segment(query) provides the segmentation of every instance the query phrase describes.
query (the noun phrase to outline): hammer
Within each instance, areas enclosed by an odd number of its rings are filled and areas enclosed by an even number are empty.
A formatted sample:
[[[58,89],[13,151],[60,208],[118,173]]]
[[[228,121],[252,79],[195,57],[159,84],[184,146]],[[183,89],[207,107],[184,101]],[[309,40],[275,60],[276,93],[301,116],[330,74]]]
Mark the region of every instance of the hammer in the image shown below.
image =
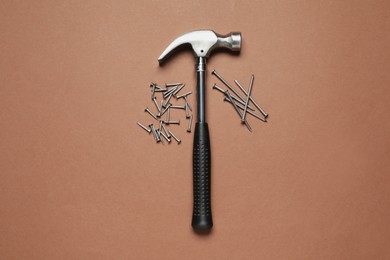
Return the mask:
[[[187,45],[191,46],[196,58],[196,63],[195,68],[197,76],[197,121],[195,127],[193,150],[193,194],[194,196],[192,222],[192,227],[197,230],[207,230],[211,229],[213,225],[211,209],[210,189],[211,175],[211,159],[210,140],[208,127],[205,116],[205,91],[206,85],[205,80],[206,60],[214,50],[222,48],[234,51],[241,51],[241,32],[233,32],[227,35],[220,35],[211,30],[196,30],[182,35],[175,39],[164,51],[158,59],[160,65],[164,62],[166,58],[176,51],[179,47]]]

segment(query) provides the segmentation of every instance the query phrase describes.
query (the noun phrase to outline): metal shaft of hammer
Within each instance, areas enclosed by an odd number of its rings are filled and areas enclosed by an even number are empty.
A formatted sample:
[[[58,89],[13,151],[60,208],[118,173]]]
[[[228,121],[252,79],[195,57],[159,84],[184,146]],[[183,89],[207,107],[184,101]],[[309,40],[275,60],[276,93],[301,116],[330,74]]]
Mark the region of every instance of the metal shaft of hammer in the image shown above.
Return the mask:
[[[206,122],[205,113],[206,109],[205,104],[205,93],[206,85],[205,80],[206,72],[205,74],[206,64],[206,59],[202,57],[198,57],[197,60],[196,68],[197,78],[197,109],[197,122],[201,123],[205,123]]]

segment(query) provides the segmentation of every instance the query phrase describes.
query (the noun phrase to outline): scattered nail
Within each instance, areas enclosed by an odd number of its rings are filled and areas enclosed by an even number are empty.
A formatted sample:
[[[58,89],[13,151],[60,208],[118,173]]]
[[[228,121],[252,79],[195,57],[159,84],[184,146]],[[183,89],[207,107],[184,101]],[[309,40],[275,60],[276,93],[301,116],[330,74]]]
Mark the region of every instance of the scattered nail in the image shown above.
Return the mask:
[[[213,76],[214,75],[227,87],[238,97],[243,101],[245,102],[245,99],[230,85],[214,70],[212,72]]]
[[[267,120],[256,114],[251,111],[247,111],[247,113],[264,122],[267,122]],[[237,104],[236,102],[237,107],[241,109],[242,110],[244,110],[244,108],[241,104]],[[224,100],[225,101],[231,103],[231,102],[225,95]]]
[[[268,115],[258,104],[251,96],[250,99],[257,108],[264,116],[266,119],[268,116]],[[241,91],[247,95],[247,93],[240,83],[236,80],[234,80],[236,84],[241,90]]]
[[[150,134],[151,133],[151,129],[150,129],[138,122],[136,123],[147,132]]]
[[[227,96],[233,105],[236,111],[240,117],[241,119],[242,115],[240,111],[237,107],[236,103],[232,100],[230,93],[227,90],[226,92]],[[252,132],[252,130],[248,122],[246,121],[245,120],[245,124],[250,132]]]
[[[167,87],[171,87],[180,85],[183,83],[166,83],[165,86]]]
[[[155,120],[158,120],[156,116],[148,109],[150,108],[145,108],[145,112],[149,113]]]
[[[187,98],[187,96],[184,96],[185,101],[187,106],[188,106],[189,110],[192,111],[192,109],[189,102]]]
[[[176,99],[184,98],[185,97],[193,93],[191,92],[193,91],[190,91],[186,93],[179,96],[176,96]]]
[[[163,121],[164,124],[169,124],[167,125],[171,124],[175,124],[180,125],[180,120],[176,120],[174,121]]]
[[[249,101],[254,79],[254,75],[252,74],[249,87],[247,94],[247,98],[246,99],[243,113],[241,121],[243,122],[241,123],[245,123],[246,114],[248,106]]]
[[[170,134],[177,142],[179,145],[181,142],[181,140],[176,137],[172,132],[168,130]]]
[[[193,116],[191,115],[189,120],[189,124],[188,127],[187,132],[191,132],[191,129]]]
[[[181,106],[173,105],[171,105],[170,108],[175,109],[183,109],[184,110],[185,109],[185,105]]]

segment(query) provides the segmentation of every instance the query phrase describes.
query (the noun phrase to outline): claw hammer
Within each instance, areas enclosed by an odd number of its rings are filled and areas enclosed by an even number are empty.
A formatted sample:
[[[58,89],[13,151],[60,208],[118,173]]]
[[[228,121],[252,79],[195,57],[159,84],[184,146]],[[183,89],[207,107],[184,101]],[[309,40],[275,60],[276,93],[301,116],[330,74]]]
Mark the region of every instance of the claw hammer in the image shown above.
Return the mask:
[[[197,230],[208,230],[212,228],[213,224],[212,218],[210,193],[211,171],[211,159],[210,140],[208,127],[205,116],[205,92],[206,84],[205,80],[206,66],[206,60],[214,50],[224,48],[233,51],[241,51],[241,32],[235,32],[225,35],[220,35],[211,30],[196,30],[184,34],[175,39],[163,52],[158,59],[160,65],[179,47],[186,45],[191,46],[196,58],[196,63],[195,68],[197,76],[197,121],[195,127],[193,150],[193,196],[194,200],[193,204],[192,227]]]

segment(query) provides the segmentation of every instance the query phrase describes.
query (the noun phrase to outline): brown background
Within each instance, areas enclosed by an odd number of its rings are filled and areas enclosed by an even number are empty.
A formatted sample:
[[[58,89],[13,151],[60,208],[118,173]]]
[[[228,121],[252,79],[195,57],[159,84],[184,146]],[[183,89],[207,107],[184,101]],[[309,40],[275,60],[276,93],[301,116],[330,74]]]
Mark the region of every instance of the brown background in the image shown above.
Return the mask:
[[[0,1],[0,123],[0,259],[390,259],[390,236],[390,137],[389,124],[390,78],[390,5],[387,1],[224,1]],[[199,28],[210,28],[222,33],[238,30],[244,35],[241,56],[218,53],[209,60],[208,70],[216,69],[230,81],[237,78],[247,86],[252,72],[256,77],[252,94],[270,114],[269,124],[250,119],[254,132],[250,134],[240,123],[233,110],[211,86],[217,80],[208,73],[207,114],[212,140],[212,199],[215,228],[209,236],[199,236],[192,231],[190,224],[192,209],[192,134],[186,134],[185,127],[176,127],[175,131],[183,140],[182,145],[158,146],[135,122],[152,122],[143,110],[146,105],[151,107],[149,82],[186,81],[188,89],[195,90],[194,60],[190,51],[172,57],[164,67],[158,67],[157,59],[165,47],[178,35]],[[190,102],[195,106],[194,94]]]

